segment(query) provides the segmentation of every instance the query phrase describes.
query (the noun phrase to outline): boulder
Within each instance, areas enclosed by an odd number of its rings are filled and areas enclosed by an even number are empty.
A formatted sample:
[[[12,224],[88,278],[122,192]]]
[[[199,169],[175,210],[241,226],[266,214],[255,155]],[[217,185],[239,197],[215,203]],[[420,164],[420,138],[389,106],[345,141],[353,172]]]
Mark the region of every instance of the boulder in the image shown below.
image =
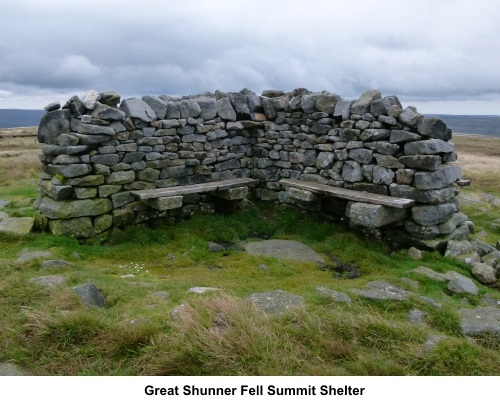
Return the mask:
[[[451,131],[449,131],[445,123],[441,119],[433,117],[429,118],[425,118],[421,117],[417,123],[417,130],[420,134],[428,137],[442,140],[447,141],[451,138]]]
[[[65,283],[66,282],[66,278],[62,276],[58,275],[46,275],[48,276],[43,276],[32,278],[28,280],[29,283],[33,283],[44,286],[50,289],[54,289],[58,287],[60,285]]]
[[[384,280],[378,280],[367,283],[365,289],[351,289],[351,291],[357,295],[368,299],[377,300],[389,300],[404,301],[408,299],[410,295],[410,292],[408,292],[391,284]]]
[[[270,291],[259,293],[254,293],[248,296],[247,300],[255,305],[260,309],[267,313],[277,314],[281,314],[297,310],[301,310],[305,308],[305,302],[302,296],[294,295],[282,290],[276,290],[274,291]]]
[[[152,96],[146,96],[142,97],[142,99],[145,103],[149,105],[154,112],[157,118],[157,119],[162,120],[165,118],[167,112],[168,106],[167,102],[166,102],[158,97]]]
[[[120,109],[126,113],[129,118],[136,119],[140,120],[144,122],[149,123],[156,120],[157,118],[155,111],[144,101],[140,99],[136,98],[130,98],[122,101],[120,105]]]
[[[70,130],[70,110],[56,110],[58,111],[47,112],[41,119],[38,128],[37,140],[41,143],[52,144],[56,144],[58,137],[62,134],[68,134]]]
[[[244,245],[245,251],[250,254],[276,258],[317,263],[323,266],[325,262],[323,258],[313,250],[306,245],[298,241],[278,240],[266,240],[262,241],[250,242]]]
[[[482,283],[487,284],[492,284],[496,282],[496,270],[492,267],[488,265],[483,263],[478,262],[473,264],[472,263],[472,267],[471,271],[475,278]]]
[[[461,331],[464,334],[470,336],[478,336],[486,334],[494,335],[498,337],[500,334],[500,309],[492,307],[479,307],[472,309],[459,309]]]
[[[415,127],[416,126],[418,121],[422,116],[423,115],[419,114],[416,108],[412,106],[409,106],[403,110],[399,116],[399,121],[406,125],[411,127]]]
[[[217,107],[217,113],[220,118],[224,120],[232,121],[236,121],[237,115],[236,117],[236,113],[234,110],[228,97],[224,97],[216,101]]]
[[[319,296],[331,299],[333,301],[339,303],[352,303],[352,300],[347,294],[326,288],[327,287],[317,286],[315,289],[315,291]]]
[[[104,307],[105,301],[105,297],[94,284],[90,283],[86,283],[73,288],[74,292],[80,297],[81,301],[84,306],[89,308],[94,307]]]
[[[480,292],[477,287],[471,279],[470,279],[463,276],[450,280],[447,286],[448,290],[454,293],[460,293],[458,294],[464,293],[472,295],[476,295]]]
[[[354,101],[351,107],[351,114],[364,115],[362,114],[370,113],[371,109],[371,105],[374,100],[381,99],[381,92],[378,90],[372,90],[364,92],[356,101]]]
[[[29,233],[33,227],[35,218],[31,217],[13,217],[11,218],[6,218],[0,221],[0,232],[6,232],[19,235],[25,235]]]

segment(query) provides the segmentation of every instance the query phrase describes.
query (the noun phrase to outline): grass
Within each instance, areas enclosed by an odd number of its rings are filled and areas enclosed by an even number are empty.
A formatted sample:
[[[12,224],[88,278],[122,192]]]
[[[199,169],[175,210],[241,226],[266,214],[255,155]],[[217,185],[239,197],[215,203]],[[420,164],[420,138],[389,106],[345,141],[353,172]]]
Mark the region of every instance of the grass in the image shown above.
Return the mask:
[[[199,214],[174,226],[158,223],[152,228],[136,226],[114,231],[103,245],[81,245],[74,239],[38,233],[18,237],[0,232],[0,320],[0,361],[13,361],[37,375],[500,375],[500,343],[497,337],[480,337],[473,344],[460,332],[458,308],[477,306],[477,299],[445,293],[445,284],[409,272],[416,266],[427,266],[442,273],[451,270],[470,276],[467,266],[433,253],[426,253],[421,261],[410,259],[405,251],[395,251],[380,242],[351,233],[338,225],[297,209],[284,209],[272,203],[261,203],[231,215]],[[362,274],[358,279],[337,278],[335,274],[314,264],[250,256],[238,250],[238,244],[264,237],[292,239],[306,243],[327,259],[328,266],[337,261],[356,264]],[[36,195],[37,162],[26,162],[24,170],[4,176],[18,157],[1,157],[0,165],[0,197],[11,201],[5,210],[12,215],[19,214]],[[314,287],[322,286],[349,294],[352,288],[362,288],[367,282],[381,278],[416,293],[407,302],[377,302],[355,298],[351,304],[339,304],[318,296]],[[257,310],[245,299],[250,293],[281,289],[304,297],[306,309],[285,315],[268,315]],[[39,260],[24,264],[15,263],[21,249],[52,251],[54,258],[72,262],[70,268],[41,273]],[[73,293],[72,287],[89,282],[95,283],[107,298],[104,309],[85,309]],[[465,208],[478,229],[488,230],[488,240],[500,239],[500,235],[487,225],[500,214],[487,202]],[[31,278],[47,274],[64,275],[66,284],[52,290],[28,282]],[[424,324],[411,324],[406,317],[414,307],[428,313]],[[431,334],[445,337],[428,354],[423,353],[424,343]],[[208,286],[222,289],[200,295],[186,292],[192,286]],[[221,243],[229,248],[223,252],[209,252],[208,241]],[[437,309],[417,298],[422,294],[443,304]],[[419,283],[418,288],[407,286],[401,277],[411,278]],[[482,286],[481,291],[500,299],[499,292]],[[158,291],[169,291],[169,299],[163,299],[154,295]],[[464,162],[467,177],[473,163]],[[144,282],[152,285],[134,286],[129,282]],[[456,137],[460,156],[464,147]],[[483,180],[479,172],[472,185]],[[481,196],[481,191],[462,192]]]

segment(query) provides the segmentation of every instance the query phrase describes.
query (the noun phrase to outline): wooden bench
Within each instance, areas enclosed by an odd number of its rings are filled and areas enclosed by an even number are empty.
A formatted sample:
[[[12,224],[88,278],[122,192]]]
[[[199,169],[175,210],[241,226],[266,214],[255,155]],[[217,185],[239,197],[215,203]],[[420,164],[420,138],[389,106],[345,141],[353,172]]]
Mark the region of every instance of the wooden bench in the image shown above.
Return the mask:
[[[352,201],[397,208],[404,209],[412,207],[415,203],[415,201],[411,199],[382,195],[372,193],[347,189],[316,183],[306,181],[302,181],[294,179],[282,179],[279,183],[285,187],[290,188],[294,188],[328,196]]]
[[[408,217],[408,209],[415,204],[415,200],[347,189],[316,183],[291,179],[283,179],[279,183],[287,189],[287,196],[300,203],[313,202],[313,210],[325,210],[335,216],[343,218],[348,217],[351,225],[360,226],[368,228],[377,228],[389,225],[402,220]],[[339,205],[335,203],[332,205],[327,203],[327,206],[323,207],[324,200],[316,199],[318,195],[333,198],[332,200],[342,199],[353,203],[351,204]]]
[[[159,211],[174,209],[182,206],[183,202],[183,197],[186,195],[202,193],[210,193],[224,200],[237,200],[245,198],[248,194],[248,187],[254,185],[260,181],[249,178],[237,178],[228,180],[211,182],[193,185],[177,186],[137,191],[131,191],[132,196]]]

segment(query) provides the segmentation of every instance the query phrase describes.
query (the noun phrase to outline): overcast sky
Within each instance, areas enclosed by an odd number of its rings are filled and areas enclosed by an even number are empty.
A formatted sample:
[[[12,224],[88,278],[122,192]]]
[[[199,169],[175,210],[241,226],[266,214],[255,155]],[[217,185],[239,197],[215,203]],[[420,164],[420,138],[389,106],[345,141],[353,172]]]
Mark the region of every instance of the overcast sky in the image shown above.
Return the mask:
[[[116,90],[124,97],[167,94],[184,95],[213,91],[238,91],[246,87],[258,93],[266,89],[292,90],[301,86],[313,91],[326,90],[352,100],[368,89],[380,89],[383,95],[398,95],[404,106],[414,105],[423,113],[474,114],[500,114],[500,0],[247,0],[129,0],[3,0],[1,5],[0,44],[0,108],[20,108],[39,109],[56,99],[62,103],[75,94],[81,96],[92,88],[98,91]]]

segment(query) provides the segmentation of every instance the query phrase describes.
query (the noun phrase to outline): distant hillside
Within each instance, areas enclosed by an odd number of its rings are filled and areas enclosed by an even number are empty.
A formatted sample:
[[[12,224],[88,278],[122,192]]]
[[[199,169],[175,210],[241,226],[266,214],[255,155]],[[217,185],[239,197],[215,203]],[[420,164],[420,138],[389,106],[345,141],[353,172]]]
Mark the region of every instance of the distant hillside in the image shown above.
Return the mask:
[[[441,118],[454,133],[471,134],[476,134],[489,136],[500,137],[500,116],[496,115],[451,115],[429,114],[425,114],[425,117],[436,117]]]
[[[500,116],[494,115],[453,115],[431,114],[425,114],[426,117],[439,117],[452,129],[453,133],[476,134],[489,136],[500,137]],[[0,128],[6,128],[38,126],[40,119],[45,112],[41,110],[2,109],[0,109]]]
[[[28,127],[33,126],[38,126],[39,122],[45,111],[41,110],[34,110],[12,109],[0,109],[0,128]]]

